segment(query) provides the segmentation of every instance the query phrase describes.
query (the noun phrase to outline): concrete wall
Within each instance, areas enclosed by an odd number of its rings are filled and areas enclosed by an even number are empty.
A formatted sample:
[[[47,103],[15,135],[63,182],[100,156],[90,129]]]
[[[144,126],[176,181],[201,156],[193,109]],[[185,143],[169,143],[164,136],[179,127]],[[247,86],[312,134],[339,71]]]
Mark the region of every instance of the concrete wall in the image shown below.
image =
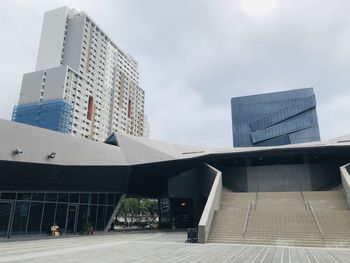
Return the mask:
[[[63,66],[55,68],[48,70],[47,69],[46,81],[43,98],[44,101],[47,100],[62,99],[64,96],[64,92],[66,80],[67,68],[66,66]]]
[[[169,179],[168,182],[168,194],[170,198],[185,198],[189,199],[193,198],[198,195],[198,190],[199,178],[198,173],[196,169],[192,169],[190,170],[185,172]]]
[[[24,74],[23,76],[20,95],[19,100],[19,104],[24,104],[38,102],[39,100],[41,88],[42,85],[44,72],[42,71],[37,71],[39,72],[35,72]]]
[[[327,162],[325,163],[318,163],[310,164],[309,167],[310,172],[312,189],[315,190],[326,190],[328,189],[324,187],[331,186],[335,182],[340,183],[341,181],[340,175],[339,168],[342,164],[338,162]]]
[[[311,190],[311,183],[308,165],[281,165],[263,166],[259,166],[247,167],[247,173],[248,191],[253,192],[257,191],[258,186],[260,191],[299,191],[300,186],[303,191]]]
[[[347,202],[350,207],[350,176],[348,172],[347,167],[349,167],[349,164],[346,165],[341,167],[340,168],[341,178],[344,191],[347,201]]]
[[[66,36],[66,40],[64,49],[63,64],[68,65],[76,71],[79,72],[80,60],[81,56],[82,44],[84,31],[85,15],[79,15],[81,16],[76,16],[70,19],[69,18]],[[89,62],[85,61],[85,64]]]
[[[58,99],[63,99],[64,95],[65,82],[66,78],[67,70],[67,66],[61,66],[59,67],[53,68],[43,71],[39,71],[25,74],[23,77],[19,102],[20,105],[24,104],[31,103],[39,102],[41,95],[41,91],[43,91],[42,101]],[[45,83],[44,80],[44,72],[46,72]]]
[[[234,191],[240,192],[241,191],[248,191],[247,172],[247,167],[223,167],[219,169],[222,171],[223,177],[223,185],[230,189]]]
[[[128,165],[127,161],[124,156],[121,148],[116,146],[92,141],[87,139],[64,134],[62,133],[9,121],[4,120],[0,120],[0,160],[4,161],[8,161],[45,164],[68,165],[76,166],[81,165],[94,165],[107,166]],[[55,159],[48,159],[47,155],[53,152],[57,153]],[[13,152],[16,148],[20,148],[24,153],[15,155]]]
[[[325,190],[333,185],[340,182],[339,166],[342,165],[338,162],[321,162],[323,163],[300,164],[279,165],[257,166],[225,167],[219,168],[223,174],[223,182],[224,186],[234,191],[246,191],[255,192],[259,185],[259,191],[299,191],[301,189],[305,191],[312,190]]]
[[[0,120],[0,190],[11,191],[91,191],[126,192],[128,180],[129,172],[128,164],[120,147],[97,142],[57,132],[9,121]],[[16,148],[21,149],[22,153],[15,154]],[[47,158],[52,153],[56,153],[54,158]]]
[[[40,40],[39,48],[36,66],[37,71],[59,66],[60,65],[65,33],[66,19],[68,15],[69,9],[66,7],[62,7],[51,11],[45,12]]]
[[[206,243],[207,241],[215,211],[219,209],[221,200],[222,190],[222,176],[221,172],[214,168],[206,164],[206,167],[202,171],[202,176],[208,178],[209,182],[212,178],[214,180],[210,189],[209,195],[198,226],[198,243]]]

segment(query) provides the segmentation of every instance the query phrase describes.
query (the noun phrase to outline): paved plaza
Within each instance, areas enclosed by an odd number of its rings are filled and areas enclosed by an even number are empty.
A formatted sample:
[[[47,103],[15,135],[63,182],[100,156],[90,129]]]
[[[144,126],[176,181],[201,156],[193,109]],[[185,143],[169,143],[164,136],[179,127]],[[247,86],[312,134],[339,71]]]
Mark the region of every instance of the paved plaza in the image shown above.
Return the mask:
[[[217,244],[188,244],[184,243],[187,234],[183,232],[171,232],[165,233],[118,233],[90,236],[81,236],[31,240],[24,240],[14,239],[7,241],[2,240],[0,243],[0,262],[82,262],[86,263],[91,262],[167,262],[171,263],[190,262],[276,262],[304,262],[308,263],[337,262],[343,263],[350,262],[350,250],[342,249],[320,249],[260,246],[233,245]]]

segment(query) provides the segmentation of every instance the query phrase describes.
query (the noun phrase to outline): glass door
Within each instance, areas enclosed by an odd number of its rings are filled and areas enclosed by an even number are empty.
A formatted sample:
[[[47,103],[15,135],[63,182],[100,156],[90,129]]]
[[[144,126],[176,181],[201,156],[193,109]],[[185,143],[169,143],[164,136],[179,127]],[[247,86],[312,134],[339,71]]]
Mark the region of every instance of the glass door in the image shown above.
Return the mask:
[[[74,234],[76,233],[76,229],[77,213],[77,205],[69,205],[68,208],[66,223],[66,233],[70,233]]]
[[[8,237],[9,233],[10,218],[12,213],[12,202],[6,202],[0,201],[0,237]]]

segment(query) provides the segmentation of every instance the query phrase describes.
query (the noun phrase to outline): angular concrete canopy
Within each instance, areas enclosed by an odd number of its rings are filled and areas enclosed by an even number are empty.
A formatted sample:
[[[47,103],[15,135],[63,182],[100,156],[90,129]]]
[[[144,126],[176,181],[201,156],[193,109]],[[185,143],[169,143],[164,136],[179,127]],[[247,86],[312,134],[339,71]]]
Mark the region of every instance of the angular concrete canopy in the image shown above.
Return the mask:
[[[0,120],[0,161],[7,161],[63,165],[100,165],[125,166],[147,164],[188,159],[215,159],[216,156],[235,156],[243,154],[261,154],[265,152],[297,151],[305,149],[321,149],[339,147],[350,147],[350,134],[324,141],[279,146],[265,147],[246,147],[210,149],[172,144],[146,138],[114,133],[118,146],[106,143],[96,142],[82,138],[27,125],[4,120]],[[23,154],[17,155],[13,154],[16,148],[23,150]],[[49,159],[46,157],[53,152],[57,154],[54,159]]]
[[[269,147],[245,147],[208,149],[167,143],[145,138],[113,133],[102,143],[10,121],[0,120],[0,192],[49,192],[92,193],[101,192],[122,195],[178,200],[186,199],[192,201],[193,223],[198,223],[208,199],[213,201],[211,207],[205,214],[212,215],[212,209],[219,198],[222,186],[234,191],[247,192],[257,191],[257,187],[262,191],[276,191],[323,190],[340,184],[339,167],[350,162],[350,135],[345,135],[331,140],[316,142]],[[217,190],[212,188],[220,173],[220,180]],[[209,198],[209,193],[215,191],[217,198]]]
[[[173,144],[163,142],[142,137],[138,137],[130,135],[120,134],[114,133],[117,140],[118,144],[122,149],[124,154],[130,165],[146,163],[150,163],[190,158],[203,155],[209,152],[205,149],[201,149],[194,147],[184,146]]]
[[[0,161],[7,161],[63,165],[128,165],[127,160],[121,148],[106,144],[96,142],[79,137],[76,137],[53,131],[5,120],[0,120],[0,143],[1,147],[0,154]],[[14,154],[15,148],[19,148],[24,152],[21,154]],[[55,154],[55,158],[47,158],[53,151]]]

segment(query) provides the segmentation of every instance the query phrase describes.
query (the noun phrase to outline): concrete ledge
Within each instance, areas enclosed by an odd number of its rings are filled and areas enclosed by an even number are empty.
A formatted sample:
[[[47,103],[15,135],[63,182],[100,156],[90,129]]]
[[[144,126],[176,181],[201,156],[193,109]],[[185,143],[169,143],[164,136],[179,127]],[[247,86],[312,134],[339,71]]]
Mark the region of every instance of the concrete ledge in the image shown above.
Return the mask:
[[[340,167],[341,178],[344,191],[347,201],[347,202],[350,207],[350,176],[346,168],[346,167],[350,165],[350,164],[343,165],[345,166]]]
[[[207,241],[211,226],[214,215],[215,210],[218,210],[220,205],[222,192],[222,173],[218,170],[207,164],[205,164],[206,169],[211,173],[215,173],[215,179],[213,183],[204,209],[198,226],[198,239],[199,243],[206,243]]]

